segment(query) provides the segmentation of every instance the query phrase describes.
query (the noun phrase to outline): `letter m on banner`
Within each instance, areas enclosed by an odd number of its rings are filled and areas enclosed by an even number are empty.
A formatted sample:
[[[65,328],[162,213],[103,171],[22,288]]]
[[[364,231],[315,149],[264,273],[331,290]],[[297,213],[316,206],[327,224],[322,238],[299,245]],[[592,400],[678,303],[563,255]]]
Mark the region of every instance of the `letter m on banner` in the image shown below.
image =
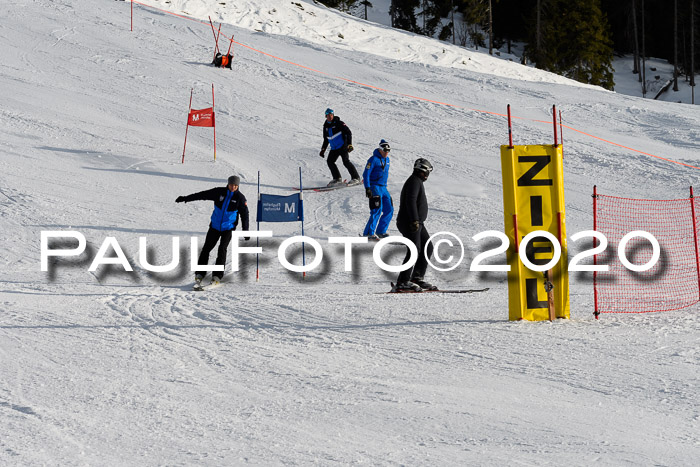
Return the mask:
[[[501,146],[501,160],[503,187],[505,231],[511,244],[507,256],[510,269],[508,273],[509,305],[509,320],[548,320],[554,315],[558,318],[569,318],[569,287],[565,219],[562,145]],[[522,241],[525,236],[536,231],[547,232],[558,241],[561,247],[561,259],[547,271],[540,272],[524,266],[520,253],[537,267],[550,263],[554,256],[554,247],[551,240],[542,235],[531,238],[524,246]],[[555,287],[548,293],[548,283]]]
[[[300,193],[287,196],[260,194],[257,212],[257,222],[294,222],[299,221],[303,222],[303,202]]]

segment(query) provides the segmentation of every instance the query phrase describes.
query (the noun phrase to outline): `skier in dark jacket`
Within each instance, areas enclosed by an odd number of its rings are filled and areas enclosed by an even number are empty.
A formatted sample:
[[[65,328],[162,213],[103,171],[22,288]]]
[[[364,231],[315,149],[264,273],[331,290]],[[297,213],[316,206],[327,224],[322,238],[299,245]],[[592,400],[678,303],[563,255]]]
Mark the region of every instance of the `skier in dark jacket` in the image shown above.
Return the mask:
[[[330,187],[342,184],[343,180],[339,170],[336,165],[338,157],[342,158],[343,164],[350,174],[351,180],[347,185],[355,185],[360,183],[359,175],[355,167],[349,159],[349,152],[353,151],[352,140],[352,133],[345,123],[335,116],[333,110],[329,108],[325,111],[326,120],[323,126],[323,135],[324,141],[319,155],[324,159],[326,148],[330,145],[331,149],[328,156],[327,163],[331,171],[333,179],[328,185]]]
[[[427,269],[428,259],[432,256],[433,245],[429,242],[426,253],[426,248],[430,235],[424,225],[428,212],[428,205],[425,193],[424,184],[433,168],[428,160],[420,158],[415,161],[413,173],[405,182],[400,195],[400,205],[397,217],[397,227],[401,234],[412,242],[418,249],[418,258],[414,267],[401,271],[397,280],[395,291],[405,291],[438,290],[436,287],[424,281],[424,276]],[[404,260],[405,265],[411,257],[409,250]]]
[[[228,246],[232,238],[232,231],[236,229],[240,217],[244,231],[249,231],[249,212],[245,196],[239,191],[240,179],[237,175],[228,178],[227,187],[218,187],[185,196],[180,196],[176,199],[176,203],[204,200],[214,201],[214,209],[212,213],[206,239],[198,260],[198,265],[207,265],[210,253],[219,241],[219,246],[215,265],[225,265]],[[195,286],[199,286],[207,271],[198,271],[195,275]],[[212,275],[212,283],[218,283],[223,276],[224,271],[215,271]],[[250,236],[244,239],[249,240]]]

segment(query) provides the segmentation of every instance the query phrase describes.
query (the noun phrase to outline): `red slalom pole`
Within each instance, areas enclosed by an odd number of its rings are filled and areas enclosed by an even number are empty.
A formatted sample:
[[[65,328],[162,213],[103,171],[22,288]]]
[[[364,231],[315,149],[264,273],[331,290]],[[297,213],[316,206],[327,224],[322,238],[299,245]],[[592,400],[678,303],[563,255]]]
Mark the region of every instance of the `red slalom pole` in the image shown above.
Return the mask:
[[[216,161],[216,129],[215,122],[214,101],[214,85],[212,82],[212,120],[214,132],[214,161]]]
[[[597,271],[593,270],[593,275],[594,299],[594,315],[596,320],[598,320],[600,313],[598,309],[597,279]],[[597,229],[597,187],[598,186],[594,185],[593,190],[593,230],[596,231]],[[597,239],[593,236],[593,248],[595,249],[597,246]],[[593,264],[597,266],[597,255],[593,255]]]
[[[513,214],[514,241],[515,251],[517,255],[519,248],[519,231],[518,227],[517,214]],[[509,103],[507,106],[508,134],[509,138],[509,149],[513,149],[512,125],[511,114],[511,107]]]
[[[210,24],[215,41],[215,52],[218,53],[219,53],[218,44],[218,38],[215,32],[215,30],[213,26],[213,23],[210,16],[209,17]],[[219,33],[220,31],[220,29],[221,25],[219,28]]]
[[[259,253],[256,253],[256,282],[259,282],[259,274],[260,270],[259,265]],[[259,206],[261,201],[260,186],[260,171],[258,171],[258,182],[257,186],[258,190],[258,204]],[[258,217],[257,222],[257,230],[260,231],[260,221]],[[256,247],[259,247],[259,238],[256,234]]]
[[[231,54],[230,53],[231,48],[233,43],[234,36],[233,33],[230,39],[230,43],[229,48],[227,52],[227,55]]]
[[[563,126],[561,110],[559,112],[559,119],[560,135],[560,139],[562,146],[563,144]]]
[[[694,187],[690,186],[690,197],[692,217],[694,234],[694,238],[696,259],[698,266],[697,273],[698,271],[699,293],[700,291],[700,256],[698,244],[698,235],[696,221],[695,223],[696,217],[696,212],[694,198],[693,188]]]
[[[508,130],[509,142],[509,147],[511,150],[514,146],[513,145],[512,131],[511,112],[511,108],[509,103],[507,106]]]
[[[188,112],[186,130],[184,146],[183,147],[182,164],[184,164],[185,153],[187,136],[189,125],[189,115],[191,111],[191,104],[192,100],[193,88],[191,88],[191,93]]]
[[[303,190],[302,175],[302,171],[301,167],[299,167],[299,171],[300,183],[299,187],[300,199],[303,199]],[[305,267],[305,242],[302,242],[302,254],[303,264]],[[302,212],[302,219],[301,224],[302,234],[302,238],[304,235],[304,223],[303,210]],[[303,279],[307,278],[306,277],[306,271],[303,271]]]

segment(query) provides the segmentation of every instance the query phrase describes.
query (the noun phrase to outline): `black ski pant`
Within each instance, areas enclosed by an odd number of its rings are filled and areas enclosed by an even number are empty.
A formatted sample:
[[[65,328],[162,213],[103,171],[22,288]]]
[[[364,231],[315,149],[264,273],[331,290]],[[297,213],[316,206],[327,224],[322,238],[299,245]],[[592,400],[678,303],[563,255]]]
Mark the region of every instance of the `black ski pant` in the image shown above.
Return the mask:
[[[331,171],[333,179],[342,179],[340,172],[336,165],[337,158],[341,157],[343,164],[350,174],[351,179],[359,179],[359,175],[353,163],[349,159],[349,155],[347,150],[347,146],[343,146],[342,148],[330,151],[327,160],[327,164]]]
[[[428,262],[428,258],[432,257],[433,251],[433,244],[428,242],[430,235],[424,225],[420,224],[419,230],[415,232],[410,232],[410,228],[408,225],[396,224],[401,234],[415,245],[418,251],[418,257],[417,261],[413,267],[400,272],[396,283],[400,283],[415,279],[423,280],[427,269]],[[407,252],[403,264],[405,264],[410,260],[411,254],[407,247]],[[426,244],[428,244],[426,255]]]
[[[198,265],[206,265],[208,264],[210,253],[219,241],[219,245],[216,261],[216,265],[226,265],[227,250],[232,238],[232,231],[219,231],[211,227],[210,227],[206,235],[205,242],[198,260]],[[212,271],[212,276],[215,277],[222,278],[224,274],[224,271]],[[206,277],[207,271],[199,271],[195,273]]]

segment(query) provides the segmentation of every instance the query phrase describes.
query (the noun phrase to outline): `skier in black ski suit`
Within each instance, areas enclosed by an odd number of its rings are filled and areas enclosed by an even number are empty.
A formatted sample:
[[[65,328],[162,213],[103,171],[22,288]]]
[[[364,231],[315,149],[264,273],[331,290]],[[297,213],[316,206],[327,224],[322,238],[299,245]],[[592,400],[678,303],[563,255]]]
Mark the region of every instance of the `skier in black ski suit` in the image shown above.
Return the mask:
[[[210,254],[218,241],[219,246],[215,265],[225,265],[228,246],[232,238],[232,231],[236,229],[240,217],[244,231],[249,231],[249,212],[245,196],[239,191],[240,179],[237,175],[228,178],[227,187],[218,187],[185,196],[180,196],[176,199],[176,203],[204,200],[214,201],[214,206],[204,244],[198,260],[198,265],[207,265]],[[224,275],[224,271],[213,271],[212,276],[212,282],[219,282]],[[195,281],[199,284],[206,275],[207,271],[197,271],[195,275]],[[246,241],[251,237],[244,237]]]
[[[352,139],[352,133],[345,123],[335,116],[333,110],[329,108],[325,112],[326,120],[323,126],[323,136],[324,140],[319,155],[324,159],[326,149],[330,144],[331,150],[328,155],[327,164],[332,174],[333,179],[328,185],[329,187],[341,184],[343,180],[339,170],[336,165],[338,157],[342,158],[343,164],[350,174],[351,178],[350,184],[360,184],[360,179],[357,170],[349,159],[349,152],[353,152]]]
[[[418,258],[414,267],[400,272],[397,280],[396,291],[405,291],[438,290],[436,287],[424,281],[424,277],[428,263],[428,258],[432,257],[433,249],[432,243],[428,243],[427,252],[425,248],[430,236],[424,224],[428,213],[428,205],[425,193],[424,184],[433,168],[429,161],[420,157],[414,164],[414,171],[404,184],[400,196],[400,205],[397,217],[397,226],[400,233],[417,247],[418,253]],[[411,256],[409,249],[404,260],[404,265],[408,262]]]

